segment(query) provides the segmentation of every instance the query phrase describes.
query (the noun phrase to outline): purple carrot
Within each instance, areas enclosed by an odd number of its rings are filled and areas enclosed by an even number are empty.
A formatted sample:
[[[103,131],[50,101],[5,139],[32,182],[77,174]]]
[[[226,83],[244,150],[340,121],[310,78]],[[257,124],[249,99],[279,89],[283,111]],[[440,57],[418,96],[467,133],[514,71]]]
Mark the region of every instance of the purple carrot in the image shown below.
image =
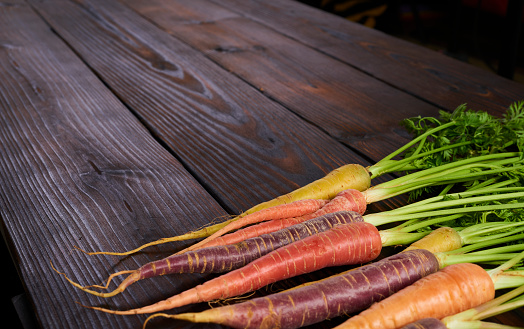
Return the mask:
[[[311,284],[305,285],[275,294],[236,304],[210,309],[200,313],[190,313],[174,315],[157,314],[150,317],[162,316],[194,322],[209,323],[217,323],[235,328],[296,328],[320,322],[341,315],[360,311],[398,291],[425,276],[439,270],[439,263],[436,257],[427,250],[420,249],[400,253],[381,260],[355,269]]]
[[[148,263],[136,270],[119,272],[110,276],[105,287],[95,286],[101,288],[106,288],[109,283],[116,275],[129,274],[117,288],[110,292],[98,292],[79,285],[66,277],[69,282],[86,292],[102,297],[111,297],[123,291],[132,284],[140,280],[167,274],[180,273],[221,273],[240,268],[276,249],[320,232],[326,231],[337,225],[355,222],[363,222],[363,217],[359,213],[351,211],[341,211],[314,218],[305,222],[288,227],[278,231],[256,237],[231,245],[209,247],[180,254],[175,254],[163,259]]]

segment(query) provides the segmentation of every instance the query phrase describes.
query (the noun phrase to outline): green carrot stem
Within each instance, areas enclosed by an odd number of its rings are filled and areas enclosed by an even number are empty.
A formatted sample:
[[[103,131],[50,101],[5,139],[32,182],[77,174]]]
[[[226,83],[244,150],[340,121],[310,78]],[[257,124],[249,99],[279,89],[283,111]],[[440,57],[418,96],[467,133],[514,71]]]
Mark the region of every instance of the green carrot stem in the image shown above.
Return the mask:
[[[496,282],[496,278],[504,271],[509,269],[519,263],[524,257],[524,251],[523,251],[516,256],[499,266],[493,269],[488,271],[489,275],[493,278],[495,283]],[[522,245],[521,246],[521,250],[523,250]]]
[[[470,253],[477,250],[495,245],[502,244],[519,240],[524,239],[524,233],[519,234],[512,234],[508,236],[496,238],[494,239],[490,238],[486,238],[484,241],[472,243],[455,250],[445,252],[450,255],[453,254],[459,254]],[[482,252],[484,254],[491,253],[498,253],[493,249],[489,249]]]
[[[493,322],[473,321],[472,321],[465,323],[461,323],[461,326],[455,328],[466,329],[523,329],[523,327],[518,326],[520,327],[514,326],[501,324]]]
[[[389,181],[387,185],[379,184],[365,191],[367,202],[370,203],[393,197],[402,194],[424,187],[435,185],[453,184],[471,181],[479,177],[487,177],[510,171],[514,171],[524,169],[524,165],[482,170],[477,170],[483,168],[493,168],[492,166],[481,164],[472,164],[459,168],[455,168],[410,180],[405,183],[394,182],[399,178]],[[400,178],[405,178],[407,175]]]
[[[518,283],[521,285],[524,285],[524,275],[523,271],[507,271],[500,273],[496,278],[496,285],[498,289],[504,289],[513,288],[520,285]]]
[[[495,177],[484,181],[483,182],[471,187],[466,190],[469,191],[473,191],[485,188],[489,186],[491,188],[496,188],[505,186],[513,184],[518,182],[519,180],[518,178],[512,179],[508,179],[504,181],[498,183],[494,183],[498,180],[499,177]]]
[[[397,215],[427,211],[447,207],[461,206],[471,204],[482,202],[510,199],[517,199],[524,196],[524,187],[517,187],[513,188],[504,188],[494,189],[490,191],[488,190],[480,190],[469,192],[455,193],[437,197],[431,198],[433,202],[424,202],[416,203],[391,210],[379,213],[383,215],[388,215],[392,214]],[[488,194],[489,193],[497,193],[495,194]],[[474,196],[480,194],[480,196]],[[487,194],[489,195],[481,195],[483,194]]]
[[[479,251],[471,252],[468,254],[474,254],[478,255],[485,254],[489,254],[493,253],[494,254],[501,253],[514,252],[518,252],[524,250],[524,245],[520,244],[517,244],[513,245],[503,246],[487,250],[483,250]],[[518,236],[522,238],[522,234]]]
[[[485,239],[487,234],[490,234],[489,239],[496,239],[519,232],[524,230],[524,222],[487,222],[485,223],[480,223],[464,229],[460,231],[462,239],[468,243],[472,243],[481,242]],[[503,231],[495,235],[494,232]]]
[[[494,280],[495,289],[497,290],[514,288],[520,286],[524,285],[524,277],[522,276],[504,276],[502,272],[501,274],[497,276]]]
[[[524,306],[524,299],[517,301],[513,302],[504,304],[497,307],[494,307],[488,311],[483,312],[478,315],[483,318],[487,318],[491,317],[507,312],[518,308]],[[511,327],[514,328],[519,328],[521,329],[523,327]]]
[[[442,216],[472,212],[481,212],[505,209],[512,209],[524,207],[524,203],[511,203],[509,204],[501,204],[481,206],[474,206],[459,208],[436,210],[432,210],[439,208],[434,208],[427,211],[390,215],[383,213],[375,213],[364,216],[365,221],[377,226],[385,224],[417,218],[421,218],[438,216]]]
[[[478,156],[461,160],[455,161],[449,163],[415,172],[395,179],[391,181],[380,184],[380,186],[388,187],[389,186],[398,184],[399,182],[408,181],[435,173],[441,172],[450,169],[464,166],[468,164],[477,163],[481,163],[484,161],[491,161],[509,158],[511,158],[515,161],[519,161],[521,153],[517,152],[507,152],[503,153],[497,153],[486,155]]]
[[[392,231],[384,230],[379,232],[381,237],[382,245],[383,247],[387,246],[406,245],[410,244],[418,240],[419,240],[431,232],[429,231],[425,232],[413,233],[398,232]]]
[[[515,187],[504,187],[499,184],[493,184],[493,186],[486,187],[481,189],[469,190],[462,192],[454,193],[427,198],[404,206],[400,208],[394,209],[387,212],[391,213],[401,211],[405,211],[412,208],[419,208],[424,205],[444,201],[447,199],[454,199],[470,197],[476,195],[488,194],[493,193],[503,193],[524,191],[524,187],[519,186]]]
[[[427,219],[414,219],[399,225],[389,230],[397,230],[403,232],[410,232],[415,231],[422,228],[437,224],[446,222],[457,219],[464,216],[464,214],[452,214],[454,215],[445,216],[441,217],[441,216],[432,217]]]
[[[380,161],[376,164],[368,168],[372,174],[372,178],[388,173],[396,172],[401,171],[406,171],[416,169],[420,169],[420,167],[414,166],[410,166],[410,162],[417,159],[433,154],[441,152],[455,148],[472,144],[471,140],[466,142],[457,143],[445,146],[422,153],[416,152],[409,157],[399,160],[384,159]],[[423,145],[422,143],[419,145]]]
[[[381,174],[383,170],[387,170],[387,169],[391,164],[392,159],[419,142],[420,144],[417,150],[420,151],[421,147],[424,143],[427,137],[441,130],[442,130],[457,124],[454,120],[450,122],[445,124],[431,129],[417,137],[395,151],[391,153],[375,164],[369,167],[368,171],[369,170],[372,174],[371,179]],[[415,152],[415,155],[419,152]]]
[[[451,184],[446,185],[443,190],[439,193],[439,195],[443,195],[448,194],[450,190],[454,187],[455,184],[453,183],[449,183]]]
[[[484,254],[480,255],[470,254],[448,254],[445,252],[440,253],[435,253],[435,255],[439,261],[442,267],[448,266],[453,264],[466,263],[479,263],[497,261],[505,261],[513,259],[517,254],[513,253],[499,254]]]
[[[519,299],[508,303],[507,302],[515,298],[524,293],[524,286],[520,286],[498,297],[475,308],[477,312],[470,320],[481,320],[524,306],[524,298]]]

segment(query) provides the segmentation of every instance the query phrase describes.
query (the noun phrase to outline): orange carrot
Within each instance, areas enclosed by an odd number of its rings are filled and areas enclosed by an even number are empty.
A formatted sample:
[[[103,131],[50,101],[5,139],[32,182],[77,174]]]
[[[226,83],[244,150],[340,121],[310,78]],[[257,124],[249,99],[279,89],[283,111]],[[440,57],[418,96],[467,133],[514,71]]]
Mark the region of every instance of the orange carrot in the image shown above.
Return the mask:
[[[286,218],[312,215],[329,203],[329,201],[318,199],[309,199],[307,200],[301,200],[286,204],[264,209],[244,217],[225,226],[205,239],[186,248],[177,253],[180,254],[197,249],[201,248],[208,242],[227,233],[252,224],[259,223],[264,221],[275,220]],[[310,216],[308,219],[318,217],[316,216]]]
[[[313,218],[340,211],[354,211],[362,215],[366,210],[367,206],[365,197],[362,192],[354,189],[348,189],[339,193],[330,201],[320,209],[312,213],[297,217],[292,217],[272,220],[253,225],[213,239],[212,236],[202,241],[202,244],[196,244],[183,251],[193,250],[199,248],[203,248],[212,246],[234,244],[264,234],[268,234],[303,222]]]
[[[469,263],[462,263],[449,266],[420,280],[365,310],[358,315],[352,317],[335,329],[370,329],[374,328],[393,329],[398,328],[423,318],[430,317],[440,318],[461,312],[470,308],[477,306],[494,298],[495,294],[495,287],[492,278],[487,271],[477,265]]]
[[[293,202],[289,204],[286,204],[264,209],[241,218],[238,220],[233,222],[219,230],[206,239],[187,248],[177,253],[181,254],[187,251],[198,249],[207,241],[215,238],[226,233],[248,225],[264,221],[275,220],[298,216],[302,216],[313,213],[320,209],[324,206],[329,203],[329,200],[315,199],[307,199]],[[123,255],[132,253],[147,246],[145,245],[137,249],[125,253],[113,252],[87,252],[81,249],[76,248],[89,255],[97,255],[101,254],[110,255]],[[170,241],[169,239],[164,242]]]
[[[319,233],[278,249],[258,259],[243,267],[213,279],[193,288],[152,305],[125,311],[119,311],[96,307],[91,308],[109,313],[125,315],[157,312],[194,303],[223,299],[241,295],[258,289],[274,282],[317,270],[329,266],[335,266],[364,263],[373,260],[379,255],[382,246],[380,235],[375,226],[364,222],[359,222],[350,224],[338,225],[328,231]]]

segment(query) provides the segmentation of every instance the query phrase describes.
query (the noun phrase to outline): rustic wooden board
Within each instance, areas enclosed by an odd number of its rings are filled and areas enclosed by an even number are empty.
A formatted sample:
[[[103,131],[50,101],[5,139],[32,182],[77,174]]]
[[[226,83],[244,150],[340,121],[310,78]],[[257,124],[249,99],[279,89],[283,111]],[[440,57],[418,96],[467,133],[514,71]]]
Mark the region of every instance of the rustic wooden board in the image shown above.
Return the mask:
[[[160,30],[126,7],[113,2],[91,1],[76,3],[65,1],[33,1],[34,6],[57,32],[105,82],[147,125],[222,204],[231,212],[237,212],[259,202],[264,201],[321,177],[330,170],[345,163],[354,162],[366,164],[364,160],[314,126],[306,122],[233,75],[219,67],[197,51]]]
[[[154,140],[147,130],[28,6],[0,6],[0,207],[3,231],[43,328],[94,328],[140,328],[144,317],[116,317],[85,309],[74,303],[100,304],[101,300],[77,290],[51,269],[50,262],[79,282],[86,284],[98,284],[110,273],[116,270],[134,268],[143,263],[165,255],[167,249],[179,249],[185,244],[174,244],[132,257],[88,257],[73,249],[74,244],[89,250],[126,250],[162,236],[182,234],[226,213],[173,156]],[[140,285],[120,297],[115,297],[112,302],[125,308],[150,303],[201,281],[202,276],[163,278]]]
[[[369,156],[376,161],[406,142],[398,123],[404,118],[419,115],[436,115],[436,108],[365,74],[341,62],[287,37],[271,28],[249,19],[226,12],[227,2],[223,7],[205,0],[187,1],[155,0],[146,2],[142,1],[126,0],[125,3],[177,37],[201,51],[215,61],[302,117],[320,127],[338,140]]]
[[[414,95],[444,109],[454,109],[458,104],[466,103],[474,109],[490,111],[495,114],[500,114],[513,102],[524,98],[524,86],[488,71],[446,56],[436,51],[422,47],[400,39],[391,37],[381,32],[324,12],[291,0],[276,1],[246,0],[209,0],[244,16],[262,23],[279,32],[359,69],[377,79]]]
[[[145,316],[130,317],[110,316],[85,309],[73,303],[102,304],[107,302],[76,290],[50,269],[49,259],[80,283],[100,283],[110,272],[132,268],[180,248],[187,243],[169,244],[132,257],[88,257],[71,249],[74,244],[90,250],[125,250],[158,238],[183,233],[227,212],[235,212],[314,180],[343,163],[377,159],[402,142],[405,137],[397,122],[408,115],[434,114],[437,108],[391,87],[265,25],[207,1],[175,2],[176,10],[159,1],[138,9],[135,2],[127,1],[166,32],[120,3],[103,0],[30,0],[37,14],[26,6],[0,6],[0,151],[0,207],[3,230],[44,328],[140,327]],[[148,304],[200,283],[205,276],[179,275],[144,281],[106,303],[111,307],[122,309]],[[256,294],[264,294],[330,275],[332,268],[276,284]],[[147,328],[188,327],[207,327],[174,321],[156,321]],[[352,152],[336,140],[357,148],[368,160]],[[206,304],[176,309],[180,312],[205,308]],[[336,112],[356,113],[352,119]],[[341,318],[320,327],[332,327]]]

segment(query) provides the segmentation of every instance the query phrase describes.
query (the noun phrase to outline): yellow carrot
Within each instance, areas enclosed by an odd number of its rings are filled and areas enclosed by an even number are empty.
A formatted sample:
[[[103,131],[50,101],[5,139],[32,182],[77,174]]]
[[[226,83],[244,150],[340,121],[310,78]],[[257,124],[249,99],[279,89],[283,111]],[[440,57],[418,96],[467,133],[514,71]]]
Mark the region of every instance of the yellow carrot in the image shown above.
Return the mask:
[[[231,223],[246,216],[265,209],[302,200],[314,199],[321,200],[328,200],[333,198],[339,193],[348,189],[355,189],[360,191],[364,191],[370,187],[371,181],[370,174],[366,168],[357,164],[347,164],[331,171],[325,176],[307,185],[268,201],[259,204],[226,221],[202,228],[202,229],[174,237],[164,238],[150,242],[130,251],[124,252],[85,252],[90,255],[104,254],[109,255],[127,255],[132,254],[150,246],[171,242],[207,237],[217,232]]]

